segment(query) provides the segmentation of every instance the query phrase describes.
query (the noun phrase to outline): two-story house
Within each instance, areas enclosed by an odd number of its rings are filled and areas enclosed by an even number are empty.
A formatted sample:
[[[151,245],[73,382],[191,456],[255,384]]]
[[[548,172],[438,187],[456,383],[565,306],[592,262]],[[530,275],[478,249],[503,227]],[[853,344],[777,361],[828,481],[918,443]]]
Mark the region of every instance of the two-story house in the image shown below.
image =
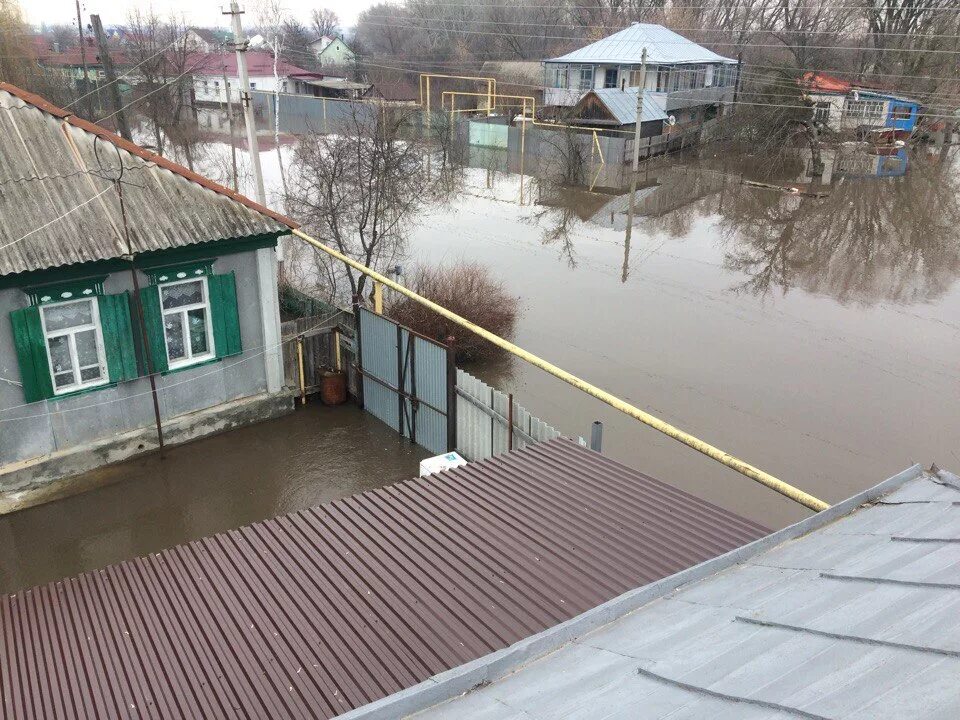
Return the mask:
[[[737,61],[722,56],[660,25],[635,23],[623,30],[564,55],[544,61],[544,105],[549,108],[573,108],[588,91],[604,90],[606,96],[619,92],[626,93],[621,103],[616,99],[608,98],[614,104],[628,104],[628,91],[636,105],[637,90],[642,82],[645,99],[652,100],[680,125],[699,122],[716,113],[721,103],[732,100],[738,73]],[[646,51],[645,79],[641,72],[644,51]]]

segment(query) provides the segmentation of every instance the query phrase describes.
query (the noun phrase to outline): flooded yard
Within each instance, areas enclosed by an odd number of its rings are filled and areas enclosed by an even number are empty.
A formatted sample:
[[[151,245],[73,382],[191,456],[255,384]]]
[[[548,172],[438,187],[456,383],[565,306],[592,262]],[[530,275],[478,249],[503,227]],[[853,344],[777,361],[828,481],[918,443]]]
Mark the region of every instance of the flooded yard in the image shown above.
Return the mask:
[[[87,480],[113,483],[85,493],[0,518],[0,592],[8,592],[157,551],[187,541],[416,476],[423,451],[400,440],[387,427],[351,404],[330,409],[315,401],[287,416],[168,449],[163,460],[156,454],[96,470]]]
[[[469,258],[489,265],[523,304],[514,340],[525,348],[701,438],[829,502],[841,500],[917,462],[960,468],[960,429],[957,406],[960,347],[960,200],[954,155],[915,154],[910,171],[900,177],[866,176],[838,167],[823,199],[740,184],[742,168],[709,161],[668,163],[637,190],[633,231],[627,233],[628,204],[622,190],[591,190],[525,179],[522,204],[520,176],[509,172],[469,169],[462,194],[416,227],[409,243],[415,261],[441,264]],[[471,368],[567,434],[588,437],[592,420],[605,422],[604,451],[614,458],[773,528],[807,516],[809,512],[522,362],[512,361],[489,368]],[[782,175],[783,181],[803,178],[803,164]]]
[[[519,345],[715,445],[829,502],[836,502],[917,462],[960,470],[957,361],[960,351],[960,184],[955,151],[921,149],[892,158],[832,157],[819,169],[800,156],[773,170],[764,158],[711,152],[649,163],[643,170],[631,203],[623,168],[591,164],[580,183],[520,171],[517,157],[475,149],[448,195],[408,230],[404,275],[419,263],[434,265],[469,260],[486,264],[522,305],[514,339]],[[330,410],[313,403],[284,418],[168,450],[165,460],[154,455],[100,470],[92,480],[112,482],[97,490],[0,519],[0,591],[8,591],[72,574],[413,476],[425,452],[398,439],[391,430],[353,406]],[[468,368],[568,435],[588,437],[593,420],[603,420],[605,454],[774,529],[809,515],[808,511],[526,364],[509,359]],[[280,179],[276,150],[261,152],[270,197],[277,208]],[[210,152],[224,160],[227,146],[213,144]],[[787,186],[785,190],[748,184],[754,180]]]

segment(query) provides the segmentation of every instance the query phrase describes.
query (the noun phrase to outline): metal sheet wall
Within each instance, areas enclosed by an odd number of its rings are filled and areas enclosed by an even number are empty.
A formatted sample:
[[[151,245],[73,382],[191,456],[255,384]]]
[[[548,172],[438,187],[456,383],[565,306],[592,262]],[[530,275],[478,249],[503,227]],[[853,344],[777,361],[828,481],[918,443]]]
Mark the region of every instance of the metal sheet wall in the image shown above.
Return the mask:
[[[415,335],[396,323],[380,315],[361,308],[360,313],[361,360],[364,408],[377,418],[431,452],[439,454],[447,451],[447,360],[445,347]],[[410,397],[401,397],[397,391],[403,373],[403,393]],[[410,350],[411,339],[413,343],[412,354]]]
[[[510,412],[509,407],[510,397],[461,369],[457,369],[457,450],[466,460],[477,461],[505,453],[510,449],[509,424]],[[562,436],[560,432],[513,401],[513,450]]]

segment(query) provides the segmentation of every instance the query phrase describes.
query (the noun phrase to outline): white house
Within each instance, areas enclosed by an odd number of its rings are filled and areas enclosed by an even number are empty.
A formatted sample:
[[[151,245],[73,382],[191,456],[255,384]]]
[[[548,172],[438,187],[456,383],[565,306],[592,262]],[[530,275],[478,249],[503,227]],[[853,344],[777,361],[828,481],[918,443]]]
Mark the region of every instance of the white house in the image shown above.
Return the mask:
[[[317,57],[322,67],[325,66],[340,66],[353,63],[355,59],[355,54],[345,43],[340,37],[336,37],[322,36],[310,44],[311,49]]]
[[[200,103],[223,103],[227,101],[227,91],[232,102],[240,102],[240,84],[236,53],[226,53],[196,54],[189,59],[194,69],[192,73],[196,101]],[[251,90],[258,90],[315,96],[320,94],[317,89],[315,83],[325,78],[322,74],[309,71],[281,60],[277,61],[277,77],[274,73],[274,58],[270,53],[262,51],[247,51],[246,56]],[[228,87],[224,87],[225,74]]]
[[[210,29],[202,28],[189,28],[186,33],[186,46],[191,52],[202,53],[206,54],[216,52],[221,49],[227,34],[223,33],[218,34]]]
[[[646,49],[646,74],[643,83],[645,94],[655,98],[665,111],[691,121],[702,120],[710,109],[716,110],[719,103],[731,100],[738,73],[737,61],[722,56],[660,25],[635,23],[619,32],[561,56],[544,61],[544,105],[550,107],[573,107],[590,90],[622,91],[640,86],[642,55]],[[685,113],[673,113],[680,109],[687,109]]]

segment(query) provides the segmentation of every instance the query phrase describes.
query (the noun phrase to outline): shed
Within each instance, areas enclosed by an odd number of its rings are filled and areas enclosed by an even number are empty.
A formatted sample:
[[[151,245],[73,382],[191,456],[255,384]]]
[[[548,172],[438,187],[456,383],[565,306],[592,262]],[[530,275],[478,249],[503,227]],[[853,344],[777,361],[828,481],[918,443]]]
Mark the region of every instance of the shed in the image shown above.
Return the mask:
[[[623,90],[615,88],[588,91],[570,111],[568,122],[622,128],[630,128],[635,127],[637,120],[638,88],[628,88]],[[645,92],[642,98],[642,110],[641,119],[642,127],[641,138],[661,134],[664,122],[668,117],[662,105],[662,98]]]

